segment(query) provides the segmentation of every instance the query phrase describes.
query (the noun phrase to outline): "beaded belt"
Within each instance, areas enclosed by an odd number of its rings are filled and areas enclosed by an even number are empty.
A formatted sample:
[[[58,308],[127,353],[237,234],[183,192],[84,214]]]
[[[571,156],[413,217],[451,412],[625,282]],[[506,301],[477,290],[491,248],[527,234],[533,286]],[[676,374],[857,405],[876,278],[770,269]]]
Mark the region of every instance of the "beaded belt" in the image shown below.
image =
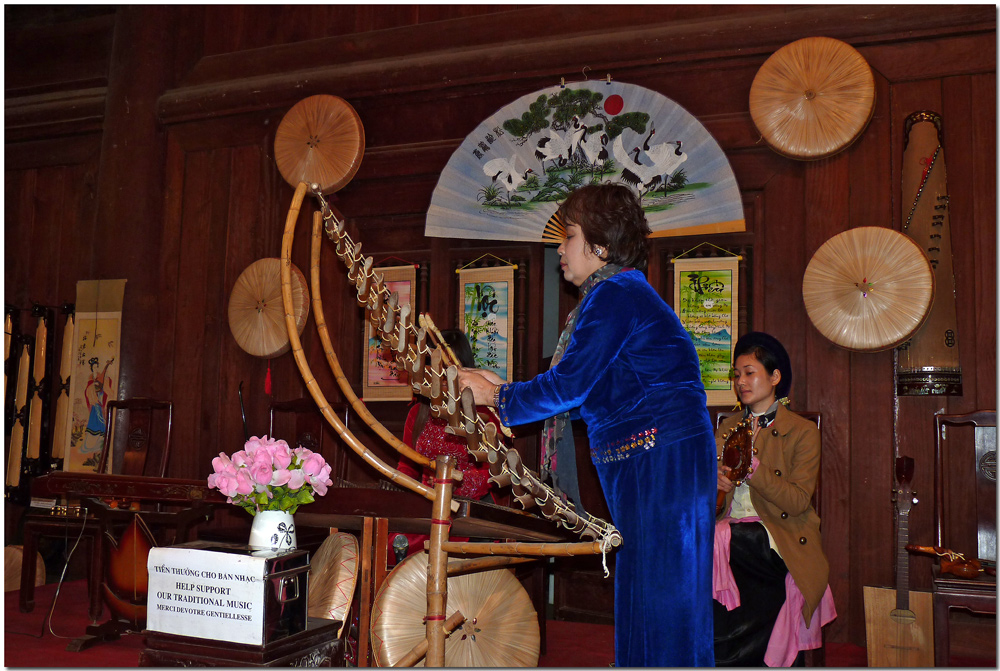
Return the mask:
[[[657,428],[653,428],[637,432],[627,437],[600,443],[591,446],[591,456],[594,464],[605,464],[624,460],[638,453],[651,449],[655,446]]]

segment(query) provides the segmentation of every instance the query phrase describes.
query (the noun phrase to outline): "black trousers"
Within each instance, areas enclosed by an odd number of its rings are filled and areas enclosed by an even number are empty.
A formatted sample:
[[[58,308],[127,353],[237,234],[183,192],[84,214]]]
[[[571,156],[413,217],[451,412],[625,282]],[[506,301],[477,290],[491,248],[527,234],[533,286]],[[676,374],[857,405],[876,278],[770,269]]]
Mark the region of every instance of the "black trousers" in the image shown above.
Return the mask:
[[[741,605],[731,611],[717,601],[713,601],[715,630],[714,641],[716,666],[765,666],[764,657],[776,619],[785,601],[785,577],[788,569],[780,556],[770,547],[766,530],[760,522],[731,523],[730,566],[740,594]],[[793,666],[801,666],[804,658],[801,652]]]

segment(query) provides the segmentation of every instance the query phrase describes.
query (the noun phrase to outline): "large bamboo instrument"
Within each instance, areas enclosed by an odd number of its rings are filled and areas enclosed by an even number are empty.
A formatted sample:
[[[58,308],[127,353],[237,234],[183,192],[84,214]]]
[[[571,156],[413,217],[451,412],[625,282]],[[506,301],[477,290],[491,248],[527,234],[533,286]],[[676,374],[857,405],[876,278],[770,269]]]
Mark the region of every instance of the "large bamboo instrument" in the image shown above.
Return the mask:
[[[40,454],[43,408],[45,404],[42,397],[43,383],[45,377],[48,329],[44,312],[39,315],[35,338],[35,347],[30,394],[26,456],[29,459],[38,459]]]
[[[621,536],[617,529],[607,522],[588,514],[580,517],[572,504],[565,502],[530,469],[525,466],[516,450],[508,449],[497,436],[496,426],[478,414],[470,389],[459,392],[456,367],[443,368],[441,349],[429,347],[426,328],[416,327],[408,306],[398,304],[398,295],[388,292],[381,274],[372,269],[374,259],[361,253],[361,244],[354,242],[346,232],[344,222],[326,201],[318,188],[312,194],[320,201],[321,213],[314,214],[314,222],[321,215],[325,233],[335,246],[336,254],[348,268],[348,278],[356,286],[358,303],[366,308],[366,313],[375,328],[380,329],[400,367],[408,373],[413,392],[429,398],[431,416],[445,418],[449,424],[449,433],[466,438],[471,456],[489,463],[490,481],[501,487],[510,485],[515,498],[525,510],[537,506],[541,514],[582,537],[598,541],[605,550],[621,545]],[[294,220],[286,223],[287,250],[283,244],[283,258],[290,263],[291,244]],[[337,376],[343,392],[348,395],[350,387],[345,377]],[[314,281],[312,289],[314,298],[320,294],[319,281]],[[314,233],[314,258],[319,259]],[[326,326],[316,319],[322,335]],[[332,351],[323,339],[329,356]],[[430,366],[425,365],[426,357],[430,357]]]
[[[20,483],[20,476],[24,446],[27,401],[28,389],[28,380],[30,372],[30,356],[29,345],[26,341],[21,346],[14,399],[14,420],[10,437],[6,481],[7,487],[18,487]]]

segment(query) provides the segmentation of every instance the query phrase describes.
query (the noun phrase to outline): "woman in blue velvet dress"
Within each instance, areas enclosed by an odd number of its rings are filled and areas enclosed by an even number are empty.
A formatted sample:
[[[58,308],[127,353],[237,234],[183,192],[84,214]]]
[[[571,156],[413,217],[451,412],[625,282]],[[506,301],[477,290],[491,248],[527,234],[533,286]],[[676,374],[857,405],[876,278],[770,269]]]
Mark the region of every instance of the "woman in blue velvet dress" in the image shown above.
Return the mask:
[[[624,537],[615,562],[615,666],[691,667],[713,665],[712,561],[716,480],[715,445],[695,348],[674,313],[648,283],[641,270],[646,267],[649,228],[639,201],[625,185],[587,185],[573,192],[560,208],[568,236],[558,249],[563,277],[580,288],[580,303],[570,314],[548,371],[526,382],[507,383],[491,372],[467,369],[460,374],[461,385],[471,387],[477,404],[496,406],[502,422],[512,426],[550,418],[543,433],[544,449],[557,451],[556,485],[572,492],[558,480],[558,463],[575,460],[569,414],[586,421],[592,456],[614,523]]]

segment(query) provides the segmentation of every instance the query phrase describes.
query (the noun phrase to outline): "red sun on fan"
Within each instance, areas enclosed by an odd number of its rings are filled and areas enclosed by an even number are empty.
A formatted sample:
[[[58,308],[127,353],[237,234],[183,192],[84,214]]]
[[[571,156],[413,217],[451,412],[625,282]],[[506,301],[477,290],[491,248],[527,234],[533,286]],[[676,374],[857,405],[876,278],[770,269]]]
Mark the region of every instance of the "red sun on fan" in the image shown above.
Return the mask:
[[[622,97],[616,94],[608,97],[604,104],[604,108],[607,113],[613,116],[616,115],[622,111],[624,105]]]

